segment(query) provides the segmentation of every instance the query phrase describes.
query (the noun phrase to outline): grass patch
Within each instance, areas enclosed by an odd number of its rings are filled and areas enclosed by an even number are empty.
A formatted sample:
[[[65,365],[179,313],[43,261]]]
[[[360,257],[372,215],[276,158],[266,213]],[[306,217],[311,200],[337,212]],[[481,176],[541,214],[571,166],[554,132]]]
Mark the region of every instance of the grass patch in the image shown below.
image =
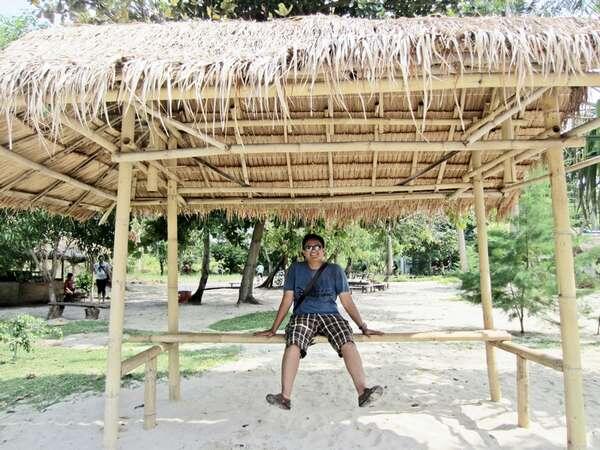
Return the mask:
[[[74,320],[63,324],[52,325],[52,328],[57,328],[62,330],[62,337],[75,334],[104,333],[108,333],[108,326],[109,322],[104,320]],[[133,335],[164,334],[164,332],[151,332],[147,330],[127,329],[123,329],[124,334]],[[46,338],[52,338],[52,336],[43,336]]]
[[[0,410],[6,410],[18,405],[27,404],[41,410],[73,394],[88,392],[100,392],[104,391],[106,364],[106,349],[77,349],[62,347],[50,347],[34,346],[32,353],[22,353],[16,362],[11,362],[11,355],[6,345],[2,344],[0,350]],[[182,351],[180,355],[181,372],[183,376],[191,376],[223,363],[237,359],[240,351],[240,346],[230,346],[209,349]],[[123,359],[132,356],[148,346],[124,344],[123,349]],[[166,378],[168,362],[166,356],[162,355],[158,357],[158,377]],[[123,385],[127,385],[133,380],[143,380],[143,366],[124,378]]]
[[[226,332],[231,331],[241,331],[264,330],[271,327],[278,311],[266,311],[264,312],[257,312],[218,321],[210,325],[209,328],[213,330]],[[291,315],[288,313],[286,317],[278,329],[284,329],[286,323],[288,322]]]

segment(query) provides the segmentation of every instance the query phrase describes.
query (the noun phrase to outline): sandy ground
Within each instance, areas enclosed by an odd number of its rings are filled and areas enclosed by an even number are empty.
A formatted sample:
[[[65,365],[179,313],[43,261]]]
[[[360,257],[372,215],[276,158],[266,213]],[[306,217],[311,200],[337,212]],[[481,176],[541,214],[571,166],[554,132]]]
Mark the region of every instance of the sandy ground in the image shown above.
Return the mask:
[[[531,425],[528,430],[516,427],[515,355],[496,351],[503,392],[503,401],[494,404],[488,400],[484,347],[479,343],[404,343],[399,344],[359,344],[369,381],[385,386],[385,395],[381,401],[369,408],[357,408],[355,392],[342,362],[327,345],[315,345],[303,361],[296,381],[291,412],[274,409],[265,403],[264,394],[279,390],[280,346],[244,345],[240,359],[213,369],[200,376],[182,380],[182,401],[169,402],[166,380],[158,385],[158,427],[149,431],[143,431],[143,389],[141,385],[123,389],[121,399],[122,430],[119,441],[122,449],[411,449],[532,449],[547,450],[565,448],[566,438],[561,373],[529,363]],[[394,283],[387,292],[354,295],[361,313],[370,326],[385,331],[403,331],[481,328],[481,307],[455,300],[457,288],[433,282]],[[39,413],[24,406],[9,414],[0,412],[0,448],[5,449],[101,449],[103,405],[102,395],[76,395]],[[214,321],[260,310],[271,310],[277,307],[281,293],[277,291],[256,291],[263,304],[235,307],[236,291],[208,291],[202,306],[181,305],[181,330],[201,331]],[[589,448],[600,450],[600,338],[595,335],[596,323],[592,320],[581,320],[584,382]],[[166,287],[133,284],[128,288],[125,323],[128,328],[166,330]],[[559,327],[551,321],[529,318],[525,326],[541,339],[559,339]],[[68,336],[63,345],[82,346],[106,345],[104,335]],[[0,317],[25,312],[44,317],[47,307],[0,310]],[[516,331],[518,324],[507,320],[503,312],[495,311],[496,327]],[[66,319],[82,319],[83,311],[70,307],[65,314]],[[600,295],[587,299],[598,310]],[[560,349],[547,349],[559,355]]]

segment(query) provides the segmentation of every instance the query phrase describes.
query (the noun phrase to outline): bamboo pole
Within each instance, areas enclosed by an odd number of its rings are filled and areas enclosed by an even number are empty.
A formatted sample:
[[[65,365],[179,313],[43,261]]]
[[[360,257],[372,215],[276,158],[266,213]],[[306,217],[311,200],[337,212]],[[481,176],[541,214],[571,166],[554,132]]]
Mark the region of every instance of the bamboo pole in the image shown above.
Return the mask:
[[[113,258],[114,264],[112,282],[112,295],[109,325],[108,358],[105,393],[104,430],[104,447],[109,450],[116,449],[119,423],[119,398],[121,375],[121,347],[123,328],[127,254],[132,173],[132,163],[120,163],[118,173],[118,185]],[[124,113],[122,123],[121,142],[127,140],[132,141],[134,137],[135,119],[133,108],[127,108]]]
[[[528,383],[527,360],[518,354],[516,357],[517,365],[517,400],[518,422],[518,426],[524,428],[529,428],[529,402]]]
[[[276,206],[285,207],[291,205],[315,204],[316,205],[367,202],[404,201],[433,200],[438,200],[443,201],[447,199],[447,194],[442,192],[435,193],[405,193],[365,195],[323,196],[306,197],[298,198],[277,197],[273,198],[254,198],[250,199],[246,197],[226,198],[187,198],[187,206],[225,206],[229,205],[250,206]],[[147,199],[140,198],[132,202],[132,206],[137,207],[164,206],[166,202],[164,199],[151,198]],[[493,189],[489,189],[484,192],[485,198],[499,199],[504,195],[500,191]],[[474,193],[466,192],[459,195],[457,198],[473,199]]]
[[[526,359],[552,369],[559,371],[563,371],[563,364],[562,359],[547,354],[539,350],[534,349],[511,342],[494,342],[493,345],[498,348],[513,354],[518,355]]]
[[[511,336],[508,332],[501,330],[485,329],[487,330],[457,331],[426,331],[418,332],[386,333],[382,335],[375,335],[367,336],[357,333],[353,338],[356,342],[367,343],[382,343],[435,341],[439,342],[462,341],[511,341]],[[179,343],[228,343],[251,344],[275,344],[285,342],[285,334],[278,334],[272,337],[257,336],[247,333],[199,333],[187,332],[185,333],[172,333],[156,335],[132,335],[127,338],[127,342]],[[327,339],[322,336],[316,336],[315,343],[328,343]]]
[[[488,133],[494,128],[510,118],[513,115],[526,108],[526,106],[538,100],[550,88],[546,87],[542,87],[537,89],[528,96],[520,100],[517,104],[484,125],[475,131],[467,138],[466,143],[472,144]]]
[[[457,141],[431,142],[416,141],[412,142],[357,141],[351,142],[309,143],[288,143],[231,145],[228,149],[223,150],[213,147],[197,147],[177,149],[177,151],[159,151],[145,149],[141,151],[126,153],[118,152],[111,155],[113,161],[117,162],[148,161],[185,158],[248,154],[281,154],[287,152],[292,154],[311,153],[344,152],[436,152],[465,151],[477,152],[482,151],[496,151],[505,152],[513,150],[545,149],[550,146],[559,145],[563,147],[580,147],[585,145],[585,138],[580,137],[560,138],[550,140],[491,140],[469,144]]]
[[[167,212],[168,242],[168,333],[177,333],[179,329],[178,281],[178,241],[177,230],[178,196],[177,183],[173,180],[169,178],[168,185]],[[169,376],[169,396],[170,400],[180,400],[180,394],[179,345],[175,344],[169,348],[168,354]],[[169,148],[172,152],[176,145],[176,141],[169,140]],[[176,160],[170,161],[176,165]]]
[[[307,83],[303,81],[285,83],[284,96],[292,97],[330,96],[333,91],[338,95],[353,95],[373,93],[410,92],[420,92],[428,90],[454,90],[464,88],[469,89],[498,87],[503,88],[530,87],[561,87],[600,86],[600,74],[595,72],[586,72],[568,75],[552,73],[527,75],[525,83],[520,74],[491,73],[490,72],[443,75],[438,73],[430,78],[420,77],[412,77],[406,80],[351,80],[338,82],[334,85],[330,82]],[[193,100],[223,97],[223,90],[212,86],[205,86],[201,89],[160,88],[144,93],[140,91],[132,92],[123,86],[107,91],[103,98],[105,102],[129,103],[133,95],[148,101],[155,100]],[[232,97],[246,98],[255,97],[257,93],[256,87],[251,85],[232,86]],[[275,97],[279,95],[274,84],[260,90],[261,97]],[[16,107],[25,107],[28,105],[26,96],[15,96],[14,103]],[[80,103],[89,99],[72,96],[65,96],[64,103]],[[45,102],[51,103],[50,97]]]
[[[526,186],[530,184],[534,184],[545,180],[549,178],[551,174],[547,173],[546,174],[530,179],[517,183],[502,189],[502,192],[509,192],[516,189]],[[574,164],[565,168],[565,173],[570,173],[595,164],[600,164],[600,156],[596,156]]]
[[[284,194],[288,195],[292,194],[299,195],[322,194],[332,192],[336,194],[377,193],[408,192],[409,190],[418,191],[428,191],[436,188],[439,190],[447,190],[456,189],[464,187],[470,187],[470,183],[461,183],[427,184],[409,186],[401,185],[376,186],[372,184],[369,186],[336,186],[332,188],[327,186],[313,187],[298,187],[294,188],[284,187],[258,186],[247,187],[237,186],[215,186],[210,188],[197,186],[186,186],[180,187],[178,192],[183,195],[192,195],[218,193],[247,193],[249,192],[261,194]],[[491,182],[486,182],[484,187],[492,187],[498,184]]]
[[[504,165],[503,182],[505,186],[511,184],[515,182],[515,173],[514,168],[515,166],[513,157],[509,157],[504,161]],[[502,123],[502,127],[501,131],[502,135],[502,139],[509,140],[514,139],[514,125],[513,120],[509,118],[509,119]]]
[[[493,315],[492,300],[487,238],[487,229],[484,192],[482,179],[480,175],[476,175],[473,179],[473,190],[477,223],[477,232],[479,259],[480,275],[480,288],[483,311],[484,329],[493,329]],[[494,349],[490,344],[486,344],[486,355],[490,393],[492,401],[496,402],[500,400],[501,396],[501,392],[499,380],[496,367],[496,363]],[[472,157],[473,167],[477,168],[481,166],[481,153],[473,153]]]
[[[137,368],[142,365],[147,363],[151,359],[156,358],[159,354],[163,352],[163,348],[161,346],[155,345],[121,362],[121,376],[124,376]]]
[[[22,156],[15,152],[11,151],[0,145],[0,156],[10,160],[18,165],[33,169],[38,172],[49,177],[59,180],[74,187],[91,193],[100,197],[115,201],[116,197],[114,193],[108,192],[97,188],[91,185],[78,180],[68,175],[56,171]]]
[[[147,361],[145,365],[144,394],[144,429],[151,429],[156,427],[156,392],[157,370],[157,360],[156,356]]]
[[[8,196],[17,200],[24,200],[30,202],[36,197],[36,194],[27,193],[19,190],[11,189],[1,193],[4,198]],[[64,207],[70,207],[73,203],[67,200],[51,196],[45,195],[41,201],[54,205]],[[80,203],[79,206],[90,210],[96,212],[100,213],[104,212],[105,208],[100,206],[87,203]]]
[[[547,152],[547,159],[550,177],[554,225],[556,269],[559,295],[560,327],[564,369],[565,409],[567,428],[567,444],[569,450],[581,450],[587,448],[586,439],[586,429],[583,396],[582,373],[576,301],[576,290],[567,191],[563,154],[561,147],[554,147]],[[545,117],[547,128],[560,125],[561,119],[557,107],[557,99],[548,96],[544,105],[546,112]]]

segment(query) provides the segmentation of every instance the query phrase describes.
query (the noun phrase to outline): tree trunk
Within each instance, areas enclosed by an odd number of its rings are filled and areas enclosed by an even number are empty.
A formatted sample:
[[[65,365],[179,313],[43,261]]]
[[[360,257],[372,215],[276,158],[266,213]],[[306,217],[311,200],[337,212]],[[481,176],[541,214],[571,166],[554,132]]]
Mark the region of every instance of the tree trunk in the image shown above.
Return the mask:
[[[458,242],[458,246],[460,262],[460,268],[461,272],[468,272],[468,261],[467,256],[465,239],[464,232],[464,228],[458,226],[456,227]]]
[[[255,224],[247,259],[244,267],[242,279],[240,287],[238,300],[237,304],[246,303],[258,304],[259,303],[253,296],[253,283],[256,266],[260,250],[260,246],[265,226],[265,221],[257,221]]]
[[[164,259],[160,258],[159,257],[160,274],[161,278],[164,274]]]
[[[351,270],[352,266],[352,261],[351,257],[348,257],[346,267],[344,271],[347,277],[351,276],[350,275]]]
[[[384,281],[387,282],[393,273],[393,244],[392,239],[391,224],[388,224],[386,232],[386,272],[385,276]]]
[[[201,277],[196,292],[189,298],[189,303],[196,304],[200,305],[202,300],[203,293],[206,286],[209,274],[210,250],[210,233],[209,229],[206,224],[203,231],[203,254],[201,270]]]
[[[271,272],[263,283],[258,287],[263,288],[273,288],[274,279],[278,271],[287,267],[288,256],[285,253],[280,259],[275,267]]]

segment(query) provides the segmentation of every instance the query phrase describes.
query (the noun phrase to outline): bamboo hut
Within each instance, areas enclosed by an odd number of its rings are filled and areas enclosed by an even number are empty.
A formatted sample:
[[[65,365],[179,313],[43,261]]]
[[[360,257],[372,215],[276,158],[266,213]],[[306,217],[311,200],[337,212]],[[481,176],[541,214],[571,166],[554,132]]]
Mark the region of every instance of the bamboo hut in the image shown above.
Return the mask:
[[[217,208],[239,216],[373,221],[417,211],[475,208],[480,252],[483,331],[385,334],[381,339],[388,341],[473,339],[485,341],[490,398],[497,402],[501,396],[494,351],[499,348],[517,355],[520,426],[527,426],[527,361],[533,361],[563,372],[568,449],[586,449],[586,438],[572,252],[565,179],[564,148],[583,146],[586,132],[600,125],[597,120],[574,126],[589,86],[600,86],[600,25],[597,21],[571,18],[430,18],[370,20],[317,16],[257,23],[238,21],[108,25],[55,28],[33,32],[3,50],[0,59],[0,205],[9,208],[41,208],[82,219],[116,210],[113,285],[110,320],[104,432],[106,449],[117,447],[119,386],[122,374],[146,363],[145,427],[154,427],[156,356],[168,351],[170,399],[179,399],[179,345],[185,342],[281,342],[281,338],[178,332],[176,218],[178,213],[206,213]],[[486,214],[493,209],[503,215],[514,206],[531,166],[546,164],[552,187],[563,355],[559,359],[510,343],[508,334],[494,329],[487,248]],[[128,226],[130,212],[166,214],[169,223],[168,334],[141,338],[158,344],[128,360],[121,362]]]

